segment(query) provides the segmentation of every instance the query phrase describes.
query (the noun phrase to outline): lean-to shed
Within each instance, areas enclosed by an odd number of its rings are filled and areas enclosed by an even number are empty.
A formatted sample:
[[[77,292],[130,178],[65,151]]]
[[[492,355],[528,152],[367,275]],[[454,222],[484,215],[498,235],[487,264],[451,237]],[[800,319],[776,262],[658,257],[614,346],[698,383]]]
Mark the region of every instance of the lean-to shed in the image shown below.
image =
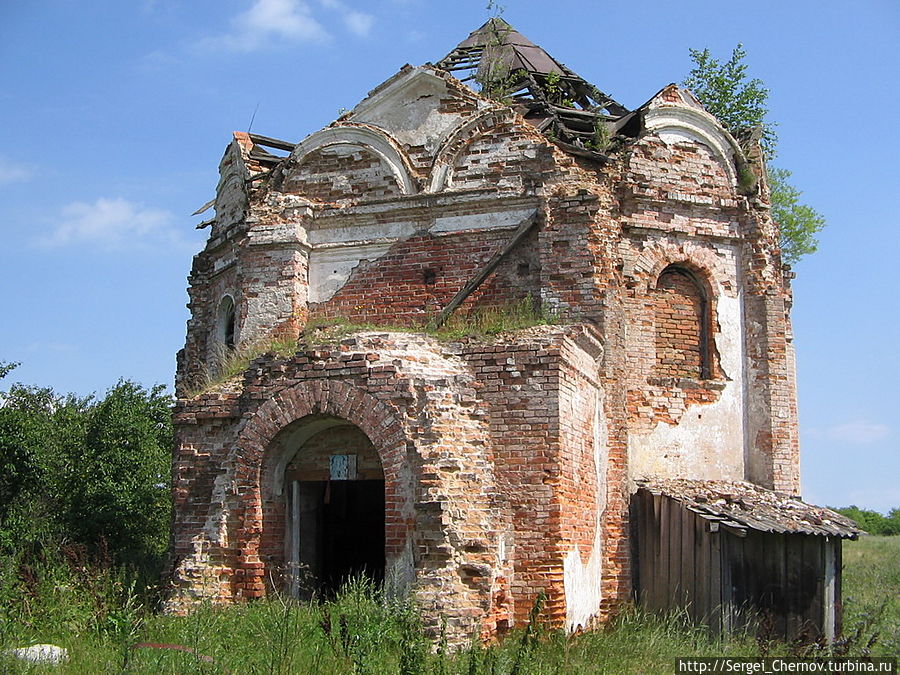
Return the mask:
[[[765,636],[793,640],[833,639],[841,630],[841,547],[843,538],[856,539],[859,531],[853,522],[828,509],[807,504],[798,499],[746,482],[687,480],[658,480],[642,482],[632,502],[637,564],[636,585],[639,602],[653,610],[683,608],[695,622],[708,624],[714,632],[730,633],[748,629]]]

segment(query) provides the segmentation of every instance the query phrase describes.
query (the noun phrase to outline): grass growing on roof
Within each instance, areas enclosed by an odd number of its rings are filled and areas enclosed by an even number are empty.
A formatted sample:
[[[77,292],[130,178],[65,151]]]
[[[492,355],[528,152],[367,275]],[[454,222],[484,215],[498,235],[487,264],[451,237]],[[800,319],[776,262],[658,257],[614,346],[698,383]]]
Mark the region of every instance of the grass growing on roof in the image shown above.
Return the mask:
[[[445,342],[467,339],[486,339],[504,333],[531,327],[559,323],[558,315],[543,311],[530,295],[520,301],[499,306],[471,308],[467,311],[459,310],[450,316],[442,327],[435,328],[430,320],[419,323],[404,324],[371,322],[352,322],[343,317],[311,319],[298,339],[282,337],[245,344],[232,349],[219,345],[215,366],[207,370],[200,385],[188,391],[188,398],[193,397],[234,378],[246,371],[252,361],[262,355],[271,353],[281,357],[290,357],[299,350],[337,342],[353,334],[368,331],[409,332],[426,334]]]

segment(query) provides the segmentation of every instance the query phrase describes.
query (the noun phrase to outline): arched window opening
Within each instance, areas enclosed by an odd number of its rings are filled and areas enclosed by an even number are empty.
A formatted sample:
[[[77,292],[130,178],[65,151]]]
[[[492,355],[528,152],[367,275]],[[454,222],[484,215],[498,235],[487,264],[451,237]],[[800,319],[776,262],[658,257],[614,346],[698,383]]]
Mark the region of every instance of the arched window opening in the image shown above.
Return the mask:
[[[231,296],[225,295],[220,302],[217,315],[217,341],[230,349],[234,349],[235,345],[235,325],[236,321],[234,300]]]
[[[660,274],[653,296],[656,358],[654,371],[657,376],[698,379],[711,379],[709,302],[703,289],[692,272],[678,265],[670,265]]]

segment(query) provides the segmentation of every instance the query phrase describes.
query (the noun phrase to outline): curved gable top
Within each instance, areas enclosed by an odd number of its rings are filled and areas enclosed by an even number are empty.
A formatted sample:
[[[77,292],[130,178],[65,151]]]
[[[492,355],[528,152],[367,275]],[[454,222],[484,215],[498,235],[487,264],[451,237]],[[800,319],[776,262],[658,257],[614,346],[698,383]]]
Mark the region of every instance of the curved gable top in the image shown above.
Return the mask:
[[[689,92],[682,91],[673,85],[669,85],[643,108],[643,117],[645,129],[653,133],[667,143],[692,142],[703,144],[711,150],[719,161],[734,186],[738,185],[738,177],[736,167],[736,154],[741,152],[735,140],[713,115],[707,112],[692,96],[688,99]]]
[[[395,142],[386,133],[369,126],[345,125],[326,128],[312,134],[298,144],[291,154],[292,161],[298,166],[307,155],[315,151],[329,146],[344,145],[361,147],[373,153],[386,164],[396,179],[404,195],[416,194],[418,189],[405,155]]]
[[[514,121],[516,115],[510,108],[495,105],[485,109],[471,118],[464,121],[451,131],[443,142],[435,159],[429,179],[427,188],[429,192],[436,193],[453,186],[453,171],[455,163],[471,143],[499,124]]]

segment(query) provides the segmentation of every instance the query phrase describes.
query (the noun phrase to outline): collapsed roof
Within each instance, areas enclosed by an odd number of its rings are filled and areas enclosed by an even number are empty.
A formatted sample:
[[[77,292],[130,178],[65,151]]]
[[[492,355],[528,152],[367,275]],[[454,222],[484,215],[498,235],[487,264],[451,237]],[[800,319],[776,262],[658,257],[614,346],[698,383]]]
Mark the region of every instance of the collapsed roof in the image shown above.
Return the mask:
[[[582,150],[598,156],[605,147],[610,134],[624,131],[633,132],[627,123],[635,117],[628,109],[565,66],[500,18],[492,18],[468,37],[435,65],[439,68],[454,73],[462,82],[478,84],[483,94],[509,104],[529,122],[566,149],[580,154]]]
[[[606,159],[605,151],[614,135],[636,137],[640,129],[640,115],[635,111],[631,111],[565,66],[502,19],[495,16],[470,35],[434,66],[452,73],[464,83],[476,84],[483,95],[509,105],[526,120],[564,150],[572,154],[602,161]],[[256,134],[247,133],[250,143],[249,159],[257,165],[252,168],[252,180],[263,178],[286,158],[272,150],[291,152],[297,144]]]

